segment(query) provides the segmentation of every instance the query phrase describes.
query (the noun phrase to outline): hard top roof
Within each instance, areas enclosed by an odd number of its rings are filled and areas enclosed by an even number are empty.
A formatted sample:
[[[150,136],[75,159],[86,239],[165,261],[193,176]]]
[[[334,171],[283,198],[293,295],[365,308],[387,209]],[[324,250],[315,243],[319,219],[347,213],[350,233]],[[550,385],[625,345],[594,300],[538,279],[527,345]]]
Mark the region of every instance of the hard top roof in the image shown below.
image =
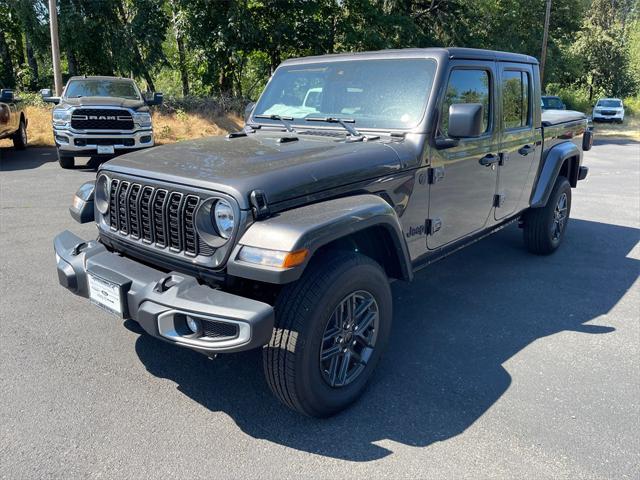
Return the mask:
[[[450,59],[460,59],[483,60],[522,63],[533,64],[537,65],[538,61],[533,57],[526,55],[508,52],[478,49],[453,47],[451,48],[418,48],[392,49],[376,51],[332,54],[288,59],[282,63],[283,65],[313,63],[359,59],[365,60],[370,59],[418,58],[435,57],[447,57]]]

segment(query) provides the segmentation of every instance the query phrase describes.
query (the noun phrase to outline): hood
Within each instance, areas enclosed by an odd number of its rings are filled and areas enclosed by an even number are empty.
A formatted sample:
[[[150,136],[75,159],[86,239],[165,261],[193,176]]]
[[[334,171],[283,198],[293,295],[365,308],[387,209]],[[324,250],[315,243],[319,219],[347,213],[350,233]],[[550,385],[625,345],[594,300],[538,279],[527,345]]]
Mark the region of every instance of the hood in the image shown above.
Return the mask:
[[[104,169],[137,176],[228,193],[236,198],[242,209],[250,208],[248,198],[251,191],[262,190],[271,204],[391,174],[401,169],[401,162],[397,150],[399,144],[394,145],[380,141],[360,142],[347,142],[334,138],[300,135],[298,141],[278,143],[283,135],[264,132],[236,138],[210,137],[147,149],[120,156],[104,164]]]
[[[146,105],[144,101],[121,98],[120,97],[88,96],[89,97],[71,98],[62,98],[60,105],[67,107],[97,107],[104,106],[130,108],[135,110]]]

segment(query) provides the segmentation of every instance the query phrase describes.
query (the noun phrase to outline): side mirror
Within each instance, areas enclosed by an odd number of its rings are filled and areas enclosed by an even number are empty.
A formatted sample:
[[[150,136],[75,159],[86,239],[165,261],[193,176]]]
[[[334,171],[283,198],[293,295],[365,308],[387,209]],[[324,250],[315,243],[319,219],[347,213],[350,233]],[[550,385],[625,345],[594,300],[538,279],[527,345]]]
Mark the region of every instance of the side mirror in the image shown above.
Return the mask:
[[[51,89],[44,89],[40,90],[41,97],[44,102],[50,103],[59,104],[60,100],[60,97],[58,97],[52,96],[52,92]]]
[[[254,102],[250,102],[250,103],[246,105],[244,112],[244,118],[245,124],[248,122],[254,109],[256,105],[256,103]]]
[[[13,90],[9,89],[4,89],[0,90],[0,101],[7,102],[13,102],[15,98]]]
[[[483,105],[478,103],[466,103],[462,104],[452,104],[449,109],[448,136],[454,138],[471,138],[480,136],[483,132]]]
[[[149,93],[145,95],[145,103],[150,106],[157,105],[161,105],[163,102],[163,93],[159,92],[154,92],[156,93]]]

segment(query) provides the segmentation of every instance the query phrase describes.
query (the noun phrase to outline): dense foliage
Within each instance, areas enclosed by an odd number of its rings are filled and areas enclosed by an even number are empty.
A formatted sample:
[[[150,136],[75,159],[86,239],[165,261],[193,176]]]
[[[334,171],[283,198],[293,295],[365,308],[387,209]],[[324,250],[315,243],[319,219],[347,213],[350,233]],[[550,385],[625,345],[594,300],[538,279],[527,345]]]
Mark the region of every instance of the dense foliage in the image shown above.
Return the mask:
[[[57,0],[60,40],[64,75],[87,74],[115,74],[140,78],[149,90],[159,89],[173,95],[256,97],[273,70],[283,59],[293,56],[406,47],[461,46],[507,50],[540,57],[546,0]],[[596,95],[626,96],[637,94],[640,83],[640,0],[553,0],[545,78],[549,93],[568,91],[589,101]],[[6,86],[30,90],[51,86],[52,78],[47,0],[0,0],[0,82]]]

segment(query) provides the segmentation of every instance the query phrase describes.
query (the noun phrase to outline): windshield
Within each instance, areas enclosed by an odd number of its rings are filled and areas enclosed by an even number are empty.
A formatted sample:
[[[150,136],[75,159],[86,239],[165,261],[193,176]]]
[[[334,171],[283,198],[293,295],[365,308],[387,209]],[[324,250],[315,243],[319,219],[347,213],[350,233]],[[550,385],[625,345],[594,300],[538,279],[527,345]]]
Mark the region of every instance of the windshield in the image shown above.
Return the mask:
[[[556,97],[543,97],[542,99],[543,103],[543,107],[546,109],[563,109],[563,104],[560,98]]]
[[[115,97],[139,100],[140,96],[137,89],[132,81],[120,80],[97,80],[88,79],[84,80],[73,80],[68,85],[65,93],[65,97],[70,98],[74,98],[91,96],[104,97]]]
[[[355,60],[279,67],[253,111],[255,115],[276,115],[293,118],[293,123],[305,123],[304,118],[332,117],[355,120],[355,128],[398,129],[413,128],[421,120],[432,85],[436,67],[435,61],[428,59],[395,59],[391,60]],[[264,123],[279,123],[268,120]]]
[[[622,106],[620,100],[599,100],[597,106],[599,107],[618,108]]]

